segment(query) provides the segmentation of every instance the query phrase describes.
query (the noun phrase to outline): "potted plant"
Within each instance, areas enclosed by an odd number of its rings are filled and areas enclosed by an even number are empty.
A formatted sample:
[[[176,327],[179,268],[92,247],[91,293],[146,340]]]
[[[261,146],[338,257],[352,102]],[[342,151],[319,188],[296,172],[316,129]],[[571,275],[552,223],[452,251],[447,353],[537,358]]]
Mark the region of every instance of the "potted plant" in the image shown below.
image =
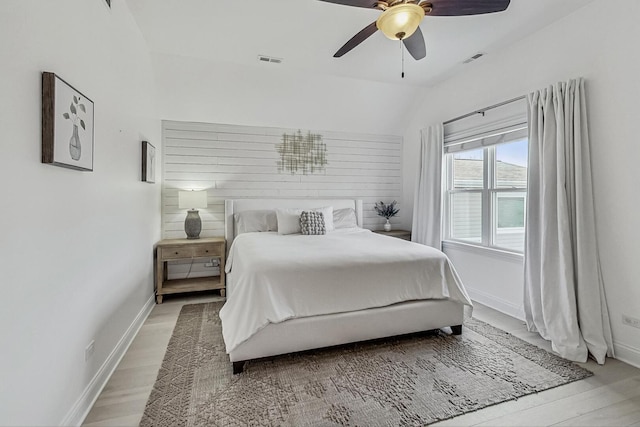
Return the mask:
[[[391,225],[389,221],[390,218],[395,216],[400,210],[395,208],[397,201],[394,201],[389,204],[385,204],[384,202],[380,201],[375,204],[374,208],[378,215],[386,218],[386,222],[384,225],[384,231],[391,231]]]

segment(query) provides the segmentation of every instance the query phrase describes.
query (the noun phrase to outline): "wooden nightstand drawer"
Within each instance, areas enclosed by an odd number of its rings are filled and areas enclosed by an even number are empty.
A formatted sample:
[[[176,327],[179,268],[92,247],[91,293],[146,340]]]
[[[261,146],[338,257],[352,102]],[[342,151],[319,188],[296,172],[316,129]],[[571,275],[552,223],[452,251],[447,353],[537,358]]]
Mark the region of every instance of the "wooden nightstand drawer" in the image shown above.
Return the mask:
[[[375,233],[398,238],[406,240],[411,241],[411,232],[407,230],[394,230],[388,231],[380,230],[376,230]]]
[[[221,256],[222,253],[220,249],[221,245],[199,245],[193,247],[193,256],[196,257]]]
[[[161,248],[161,260],[170,260],[186,258],[192,258],[194,252],[192,247],[173,246],[169,246]]]

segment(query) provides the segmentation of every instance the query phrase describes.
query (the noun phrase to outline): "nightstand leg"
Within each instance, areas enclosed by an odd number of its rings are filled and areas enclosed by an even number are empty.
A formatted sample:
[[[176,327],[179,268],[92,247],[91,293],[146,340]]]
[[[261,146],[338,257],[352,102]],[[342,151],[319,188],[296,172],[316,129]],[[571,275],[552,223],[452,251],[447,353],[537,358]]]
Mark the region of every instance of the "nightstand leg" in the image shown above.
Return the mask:
[[[224,289],[220,289],[220,293],[221,297],[225,297],[226,295],[226,289],[222,288]]]
[[[163,296],[161,295],[156,295],[156,300],[157,304],[162,304],[163,300]]]

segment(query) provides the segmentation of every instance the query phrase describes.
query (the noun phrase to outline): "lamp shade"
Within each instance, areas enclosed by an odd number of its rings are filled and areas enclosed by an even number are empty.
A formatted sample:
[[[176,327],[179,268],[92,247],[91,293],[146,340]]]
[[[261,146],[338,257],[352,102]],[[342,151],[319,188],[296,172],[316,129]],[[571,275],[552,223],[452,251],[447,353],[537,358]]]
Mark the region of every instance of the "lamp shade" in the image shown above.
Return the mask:
[[[414,33],[425,15],[424,9],[416,4],[410,3],[406,3],[393,6],[384,11],[379,17],[376,22],[377,28],[383,32],[388,39],[395,40],[406,39]]]
[[[179,209],[188,209],[207,208],[207,193],[206,189],[201,191],[179,191],[178,195]]]

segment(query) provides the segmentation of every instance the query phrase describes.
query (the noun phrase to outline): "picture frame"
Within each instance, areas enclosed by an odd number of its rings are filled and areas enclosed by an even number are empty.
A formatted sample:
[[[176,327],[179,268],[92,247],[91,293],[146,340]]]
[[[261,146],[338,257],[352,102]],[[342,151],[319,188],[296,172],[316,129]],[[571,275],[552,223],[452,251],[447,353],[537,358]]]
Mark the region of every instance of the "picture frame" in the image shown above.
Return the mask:
[[[155,183],[156,168],[155,167],[155,147],[147,141],[142,141],[142,181],[149,183]]]
[[[50,72],[42,72],[42,163],[83,171],[93,171],[94,143],[94,102],[54,73]]]

